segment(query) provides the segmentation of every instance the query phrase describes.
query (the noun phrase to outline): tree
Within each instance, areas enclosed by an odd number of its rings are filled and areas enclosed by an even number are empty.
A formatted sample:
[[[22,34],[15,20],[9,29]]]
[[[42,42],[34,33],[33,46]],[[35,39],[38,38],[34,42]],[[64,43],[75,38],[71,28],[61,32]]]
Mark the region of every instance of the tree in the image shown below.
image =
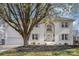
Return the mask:
[[[59,3],[61,4],[56,3],[51,5],[53,6],[51,7],[55,7],[52,9],[51,15],[52,14],[56,16],[60,16],[64,17],[64,15],[69,15],[67,16],[71,15],[73,18],[77,16],[75,14],[79,13],[79,4],[77,3]]]
[[[68,15],[72,13],[74,12],[71,10],[75,9],[73,8],[74,4],[68,3],[70,4],[66,3],[63,3],[65,4],[61,3],[60,4],[54,3],[56,4],[52,4],[52,7],[54,7],[52,10],[51,14],[55,16],[64,16],[64,14]]]
[[[17,4],[0,4],[0,17],[13,28],[21,35],[24,41],[24,46],[27,46],[28,44],[29,37],[31,33],[31,31],[32,31],[34,26],[37,24],[47,16],[49,12],[51,4],[46,3],[48,4],[45,3],[45,4],[36,3],[38,4],[29,3],[25,3],[21,4],[23,3],[19,3]]]

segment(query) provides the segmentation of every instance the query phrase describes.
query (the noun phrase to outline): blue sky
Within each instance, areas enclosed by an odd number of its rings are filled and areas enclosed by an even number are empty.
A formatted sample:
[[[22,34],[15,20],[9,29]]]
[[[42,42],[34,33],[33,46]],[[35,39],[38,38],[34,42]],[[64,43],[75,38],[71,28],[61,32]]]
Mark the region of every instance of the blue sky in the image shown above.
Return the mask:
[[[72,15],[73,17],[74,20],[75,18],[74,24],[73,22],[74,28],[79,30],[79,13],[76,13]]]

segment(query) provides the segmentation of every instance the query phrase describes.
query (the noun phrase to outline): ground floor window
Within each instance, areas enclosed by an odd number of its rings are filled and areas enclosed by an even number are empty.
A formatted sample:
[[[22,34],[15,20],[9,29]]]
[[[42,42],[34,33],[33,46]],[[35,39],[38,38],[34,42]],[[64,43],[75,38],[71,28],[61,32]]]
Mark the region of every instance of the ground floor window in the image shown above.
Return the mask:
[[[68,34],[62,34],[62,40],[68,40]]]
[[[64,43],[65,46],[69,44],[68,43]]]
[[[2,45],[6,44],[5,43],[5,39],[2,39]]]
[[[32,39],[34,40],[38,40],[38,34],[32,34]]]
[[[1,39],[0,41],[0,45],[5,45],[5,39]]]

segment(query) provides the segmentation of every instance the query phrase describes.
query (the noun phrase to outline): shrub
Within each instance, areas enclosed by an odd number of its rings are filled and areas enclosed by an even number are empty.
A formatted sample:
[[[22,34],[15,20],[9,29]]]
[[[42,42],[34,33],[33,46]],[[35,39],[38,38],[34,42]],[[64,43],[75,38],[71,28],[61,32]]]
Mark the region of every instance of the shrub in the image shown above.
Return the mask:
[[[34,45],[35,45],[35,42],[31,43]]]

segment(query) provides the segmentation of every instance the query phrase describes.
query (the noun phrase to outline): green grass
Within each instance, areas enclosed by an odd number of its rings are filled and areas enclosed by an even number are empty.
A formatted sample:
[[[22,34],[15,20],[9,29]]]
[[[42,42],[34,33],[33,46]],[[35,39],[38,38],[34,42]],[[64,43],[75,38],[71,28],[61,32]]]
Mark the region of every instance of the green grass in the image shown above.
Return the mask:
[[[69,49],[64,51],[58,52],[17,52],[14,50],[8,51],[1,53],[0,52],[0,56],[79,56],[79,48],[75,48],[77,49]]]

